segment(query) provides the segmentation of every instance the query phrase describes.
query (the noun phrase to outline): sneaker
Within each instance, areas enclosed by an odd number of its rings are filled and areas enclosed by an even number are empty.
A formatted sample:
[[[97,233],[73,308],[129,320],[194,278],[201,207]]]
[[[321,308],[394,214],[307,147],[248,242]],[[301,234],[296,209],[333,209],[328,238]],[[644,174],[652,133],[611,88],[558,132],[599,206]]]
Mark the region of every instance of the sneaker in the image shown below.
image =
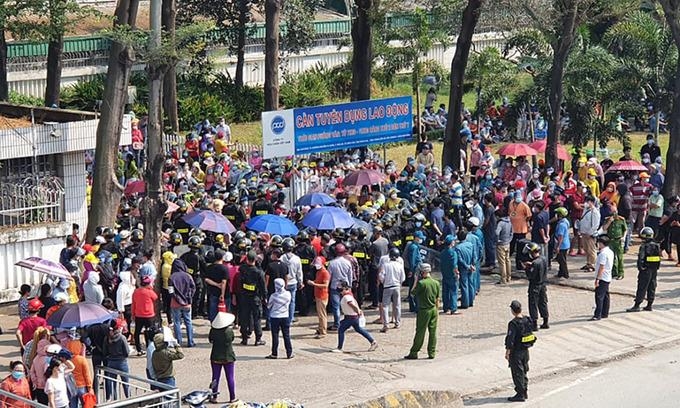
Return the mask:
[[[578,256],[577,255],[577,253],[575,251],[571,251],[567,254],[572,257]]]
[[[368,350],[369,351],[375,351],[377,349],[378,345],[379,344],[375,341],[372,343],[371,344]]]
[[[626,309],[626,312],[640,312],[641,310],[638,306],[634,306],[628,309]]]
[[[246,345],[248,344],[248,340],[245,336],[244,339],[243,337],[240,343],[242,345]]]
[[[332,326],[328,328],[328,331],[337,331],[338,329],[338,327],[336,326]]]
[[[287,359],[290,359],[294,358],[295,355],[293,354],[291,354],[287,356]]]
[[[265,341],[260,339],[261,340],[256,340],[254,345],[257,346],[262,346],[266,345],[266,342]]]
[[[138,351],[137,354],[138,357],[141,357],[146,355],[146,352],[144,351]]]
[[[318,339],[322,339],[326,337],[326,335],[318,334],[313,338]]]
[[[341,349],[335,348],[328,351],[331,351],[329,352],[336,353],[341,353],[344,351]]]
[[[649,306],[646,306],[642,309],[645,311],[651,311],[653,310],[651,305],[647,305]]]
[[[409,355],[404,356],[404,359],[411,360],[417,360],[418,358],[418,356],[417,355],[413,355],[409,354]]]
[[[380,331],[382,333],[386,333],[388,331],[388,327],[387,326],[383,326]]]
[[[394,325],[394,329],[398,329],[400,328],[400,324],[396,323]]]
[[[269,354],[271,355],[266,356],[265,359],[277,359],[277,356],[275,355]]]

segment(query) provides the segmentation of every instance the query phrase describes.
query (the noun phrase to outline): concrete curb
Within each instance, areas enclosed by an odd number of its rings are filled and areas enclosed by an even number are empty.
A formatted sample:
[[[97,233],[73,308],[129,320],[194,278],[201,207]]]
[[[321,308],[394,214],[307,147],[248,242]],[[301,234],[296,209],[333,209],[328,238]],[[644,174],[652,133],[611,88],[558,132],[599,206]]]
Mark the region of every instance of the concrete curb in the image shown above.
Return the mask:
[[[346,408],[427,408],[431,407],[446,408],[459,408],[463,407],[463,401],[459,393],[452,391],[397,391],[383,396],[377,399],[346,406]]]

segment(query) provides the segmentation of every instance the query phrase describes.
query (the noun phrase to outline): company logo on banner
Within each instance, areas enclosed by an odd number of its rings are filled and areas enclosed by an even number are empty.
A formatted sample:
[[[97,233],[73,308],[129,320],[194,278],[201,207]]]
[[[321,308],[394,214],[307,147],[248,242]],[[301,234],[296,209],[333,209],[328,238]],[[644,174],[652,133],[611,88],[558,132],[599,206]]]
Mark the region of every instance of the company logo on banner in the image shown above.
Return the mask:
[[[412,139],[412,100],[410,96],[311,107],[300,108],[262,113],[263,145],[263,158],[270,158],[354,148],[372,145],[408,140]]]

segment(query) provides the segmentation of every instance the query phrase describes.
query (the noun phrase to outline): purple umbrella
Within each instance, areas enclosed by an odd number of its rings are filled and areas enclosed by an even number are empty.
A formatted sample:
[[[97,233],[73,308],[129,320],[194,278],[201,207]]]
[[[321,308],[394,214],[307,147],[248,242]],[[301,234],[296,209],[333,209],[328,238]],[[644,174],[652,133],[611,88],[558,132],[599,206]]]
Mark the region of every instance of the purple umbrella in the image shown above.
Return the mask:
[[[55,328],[71,328],[73,327],[80,328],[94,324],[102,323],[111,320],[113,316],[110,311],[101,305],[93,302],[88,301],[70,304],[65,304],[52,314],[47,320],[48,324]]]
[[[354,225],[355,221],[347,211],[338,207],[318,207],[313,209],[302,219],[302,223],[304,226],[311,227],[321,230],[333,230],[336,228],[346,229]]]
[[[38,257],[30,257],[23,260],[16,262],[15,265],[29,269],[39,273],[50,275],[57,277],[69,279],[73,279],[70,273],[64,266],[59,263]]]
[[[199,228],[203,230],[214,232],[214,233],[229,234],[236,231],[236,229],[227,218],[220,214],[210,210],[202,210],[193,212],[184,216],[183,220],[193,227]]]

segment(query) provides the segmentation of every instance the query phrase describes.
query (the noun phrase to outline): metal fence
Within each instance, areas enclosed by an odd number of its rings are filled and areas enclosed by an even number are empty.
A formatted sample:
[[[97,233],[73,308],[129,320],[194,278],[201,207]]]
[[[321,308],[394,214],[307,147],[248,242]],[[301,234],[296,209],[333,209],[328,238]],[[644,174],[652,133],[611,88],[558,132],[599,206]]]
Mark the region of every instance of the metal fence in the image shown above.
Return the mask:
[[[65,191],[61,180],[56,177],[46,177],[37,181],[33,178],[29,178],[19,183],[4,182],[0,183],[0,226],[14,226],[28,224],[46,223],[64,221],[64,214],[63,207]]]
[[[95,388],[97,396],[97,407],[117,408],[128,407],[139,407],[152,408],[156,407],[169,408],[179,408],[181,404],[181,394],[178,388],[144,378],[139,377],[107,367],[95,366]]]
[[[24,398],[10,392],[0,389],[0,400],[2,400],[0,406],[7,408],[22,408],[26,407],[41,408],[49,408],[45,405],[43,405],[36,401]]]

